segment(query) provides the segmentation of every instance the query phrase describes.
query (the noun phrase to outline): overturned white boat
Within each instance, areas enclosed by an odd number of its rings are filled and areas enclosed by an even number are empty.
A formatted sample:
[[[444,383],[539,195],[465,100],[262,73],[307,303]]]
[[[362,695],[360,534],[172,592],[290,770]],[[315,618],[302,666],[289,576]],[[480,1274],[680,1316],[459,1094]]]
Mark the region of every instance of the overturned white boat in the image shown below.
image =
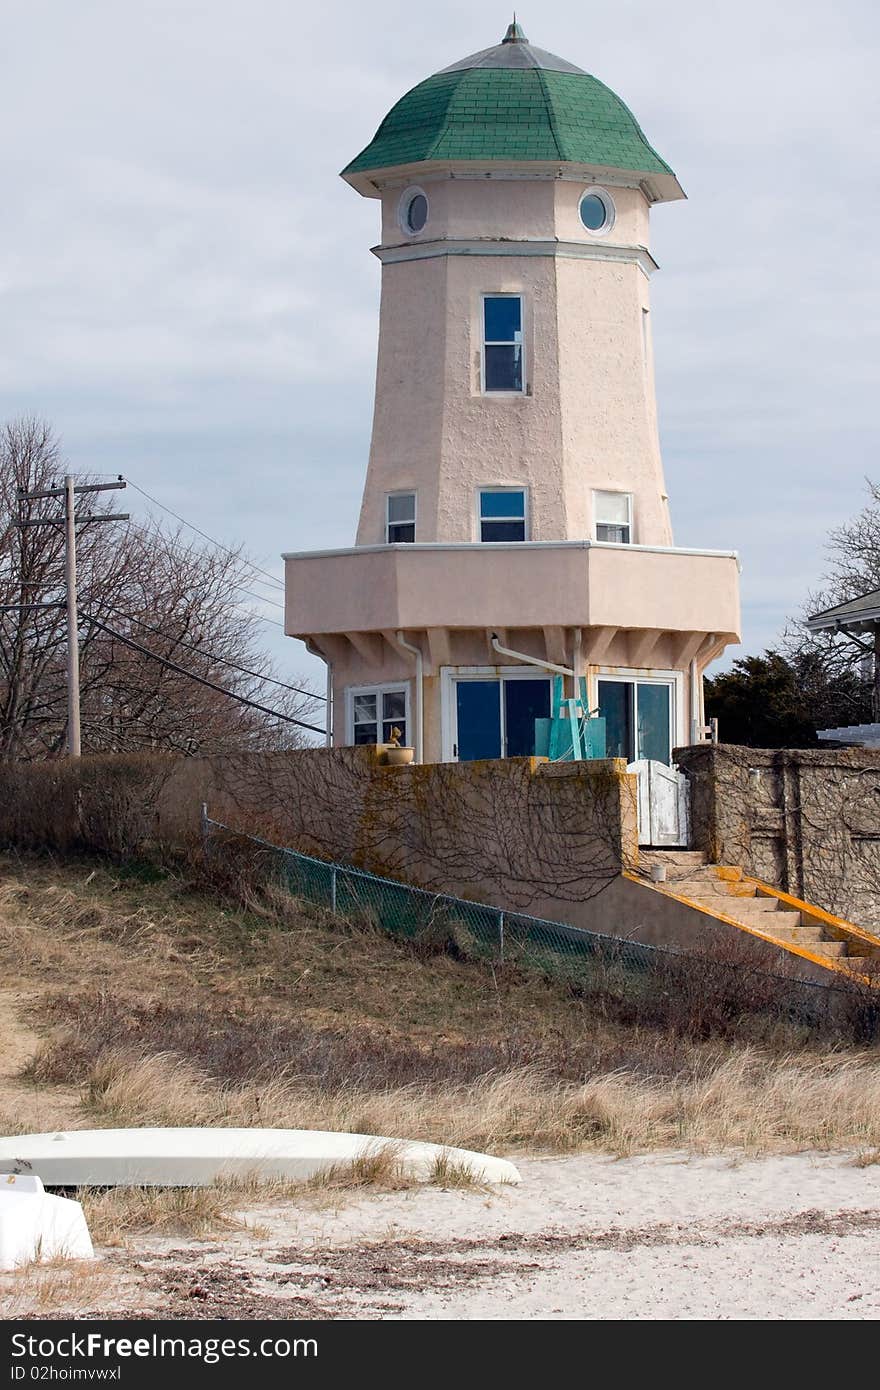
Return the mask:
[[[66,1259],[74,1260],[93,1259],[94,1253],[83,1210],[79,1202],[46,1193],[38,1175],[7,1174],[0,1181],[0,1270],[8,1271],[30,1263]]]
[[[203,1186],[219,1180],[282,1179],[302,1181],[387,1153],[398,1173],[417,1181],[442,1181],[445,1175],[468,1174],[474,1181],[488,1183],[518,1183],[521,1178],[515,1166],[507,1160],[461,1149],[378,1136],[307,1130],[224,1128],[135,1128],[123,1129],[78,1130],[0,1138],[0,1174],[36,1175],[50,1187],[142,1185],[149,1186]]]

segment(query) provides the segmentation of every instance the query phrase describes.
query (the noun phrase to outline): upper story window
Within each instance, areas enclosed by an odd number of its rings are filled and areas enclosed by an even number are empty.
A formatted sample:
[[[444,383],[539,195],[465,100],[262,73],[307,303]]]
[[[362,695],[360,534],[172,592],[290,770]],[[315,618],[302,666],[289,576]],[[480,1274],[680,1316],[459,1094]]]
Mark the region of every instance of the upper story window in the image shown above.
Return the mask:
[[[392,686],[379,686],[350,689],[348,693],[350,718],[349,742],[356,745],[385,743],[390,742],[394,728],[399,730],[399,743],[404,747],[407,743],[408,687],[404,685]]]
[[[479,495],[480,541],[487,542],[524,541],[526,537],[526,491],[522,489],[482,489]]]
[[[416,495],[413,491],[404,493],[394,493],[386,495],[386,544],[415,542],[416,522]]]
[[[595,540],[628,544],[632,542],[632,494],[597,490],[594,494]]]
[[[427,223],[429,212],[429,206],[427,197],[419,187],[410,187],[401,196],[398,206],[398,222],[401,229],[405,234],[412,236],[416,235],[422,231]]]
[[[592,186],[586,190],[579,202],[579,214],[581,222],[585,229],[594,235],[601,235],[611,230],[615,220],[615,209],[613,200],[606,190]]]
[[[483,390],[487,393],[523,392],[523,308],[521,295],[486,295],[483,299]]]

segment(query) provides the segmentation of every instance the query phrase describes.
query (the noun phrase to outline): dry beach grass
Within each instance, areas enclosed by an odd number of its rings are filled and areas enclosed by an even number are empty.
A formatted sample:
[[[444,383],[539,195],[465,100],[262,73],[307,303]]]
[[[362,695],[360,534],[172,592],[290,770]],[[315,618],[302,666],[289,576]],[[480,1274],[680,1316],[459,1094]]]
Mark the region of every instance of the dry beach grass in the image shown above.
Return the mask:
[[[425,1185],[402,1179],[392,1146],[307,1184],[228,1182],[194,1190],[119,1189],[79,1191],[101,1259],[94,1264],[31,1266],[0,1277],[0,1317],[122,1316],[187,1318],[752,1317],[870,1317],[877,1305],[868,1267],[879,1242],[876,1193],[880,1140],[880,1053],[748,1013],[707,1027],[707,1013],[648,1016],[562,981],[394,941],[365,923],[348,923],[270,893],[235,898],[150,872],[99,863],[0,858],[0,1128],[7,1133],[66,1127],[209,1124],[327,1127],[398,1135],[515,1154],[524,1177],[521,1187],[481,1190],[443,1158]]]
[[[854,1148],[866,1153],[880,1145],[880,1053],[874,1048],[832,1047],[791,1026],[764,1026],[760,1036],[698,1037],[609,1016],[607,1008],[561,983],[519,971],[500,976],[484,964],[418,950],[365,926],[342,922],[301,904],[260,899],[242,907],[167,877],[102,865],[7,857],[0,865],[0,952],[8,1004],[30,1042],[0,1094],[7,1133],[35,1128],[46,1111],[72,1125],[253,1125],[327,1128],[395,1135],[493,1151],[608,1151],[624,1155],[657,1148],[776,1150]]]

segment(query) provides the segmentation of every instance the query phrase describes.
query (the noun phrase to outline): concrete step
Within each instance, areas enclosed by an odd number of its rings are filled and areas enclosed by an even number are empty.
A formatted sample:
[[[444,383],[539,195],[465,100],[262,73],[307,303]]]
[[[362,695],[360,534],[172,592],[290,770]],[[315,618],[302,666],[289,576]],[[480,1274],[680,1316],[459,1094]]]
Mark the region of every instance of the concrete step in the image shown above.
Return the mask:
[[[815,954],[836,958],[846,957],[848,943],[811,938],[798,932],[785,932],[777,935],[775,931],[768,931],[767,935],[775,938],[780,944],[801,946]]]
[[[704,896],[714,898],[744,898],[751,899],[756,896],[755,886],[745,883],[720,879],[708,871],[698,876],[692,874],[682,877],[667,876],[666,885],[674,891],[691,897]]]
[[[798,934],[798,939],[819,941],[823,939],[823,931],[821,927],[807,926],[802,925],[801,914],[796,911],[780,911],[770,914],[759,914],[738,910],[736,905],[732,904],[727,914],[745,925],[783,939],[794,939],[793,934]]]
[[[759,923],[753,921],[748,924],[781,941],[792,942],[805,945],[811,945],[824,942],[825,938],[822,927],[803,925],[796,923],[777,925],[778,917],[776,916]]]
[[[639,850],[639,863],[641,868],[647,865],[660,864],[665,865],[670,872],[673,868],[694,867],[698,868],[706,865],[707,859],[705,852],[698,851],[670,850],[656,849],[658,850]]]
[[[795,911],[794,909],[785,909],[777,898],[764,896],[756,893],[754,897],[743,894],[732,893],[727,895],[728,900],[735,904],[735,911],[741,911],[750,915],[765,917],[769,915],[777,915],[781,912],[788,910]]]
[[[847,946],[846,942],[828,941],[818,942],[797,942],[816,954],[834,958],[846,958]]]
[[[710,871],[718,878],[725,881],[733,883],[743,880],[744,872],[740,865],[720,864],[721,863],[707,866]]]

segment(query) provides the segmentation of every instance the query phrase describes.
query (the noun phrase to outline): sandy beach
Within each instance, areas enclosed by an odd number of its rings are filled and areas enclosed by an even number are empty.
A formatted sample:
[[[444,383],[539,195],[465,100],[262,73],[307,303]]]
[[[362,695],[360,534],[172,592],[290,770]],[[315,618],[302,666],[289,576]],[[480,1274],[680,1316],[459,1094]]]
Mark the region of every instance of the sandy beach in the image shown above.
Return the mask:
[[[207,1239],[133,1238],[122,1248],[100,1249],[96,1265],[1,1277],[4,1316],[26,1315],[33,1297],[36,1316],[82,1315],[463,1320],[871,1320],[880,1312],[880,1164],[856,1165],[855,1155],[818,1153],[752,1158],[665,1153],[622,1159],[594,1155],[521,1159],[522,1185],[493,1190],[425,1188],[335,1197],[332,1204],[281,1205],[242,1212],[250,1227]]]
[[[525,1160],[520,1165],[524,1183],[492,1196],[429,1189],[370,1198],[335,1214],[319,1214],[298,1220],[299,1238],[327,1248],[332,1289],[363,1304],[362,1315],[430,1319],[866,1319],[880,1313],[880,1166],[854,1167],[851,1156],[811,1154],[744,1160],[671,1153],[619,1160],[593,1156]],[[377,1290],[344,1288],[346,1255],[356,1253],[354,1275],[372,1266],[391,1308],[377,1309]],[[409,1253],[415,1254],[421,1277],[416,1282]],[[304,1270],[292,1254],[289,1270]],[[272,1234],[283,1237],[283,1220]]]

